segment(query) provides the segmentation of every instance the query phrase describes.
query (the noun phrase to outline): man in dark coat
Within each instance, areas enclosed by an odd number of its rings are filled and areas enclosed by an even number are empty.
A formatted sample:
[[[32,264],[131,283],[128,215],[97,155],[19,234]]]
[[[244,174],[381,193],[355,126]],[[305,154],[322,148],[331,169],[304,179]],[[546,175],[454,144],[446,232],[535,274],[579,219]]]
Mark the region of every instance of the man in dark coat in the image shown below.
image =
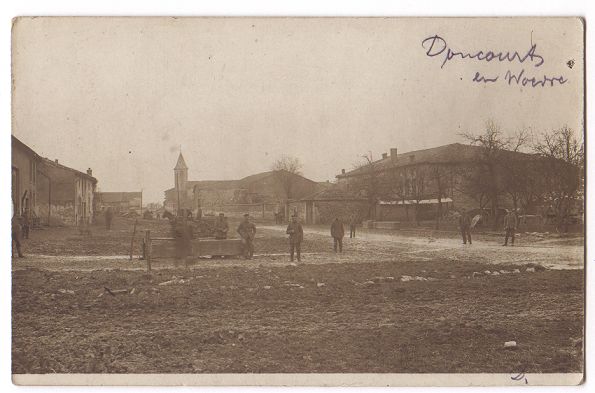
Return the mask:
[[[463,240],[463,244],[467,244],[467,240],[471,245],[472,243],[470,231],[471,227],[471,219],[469,215],[465,209],[462,209],[460,213],[459,220],[459,226]]]
[[[350,238],[355,238],[356,234],[357,218],[358,217],[354,214],[352,214],[349,225],[350,229]]]
[[[505,241],[503,246],[508,246],[508,239],[511,238],[511,245],[514,246],[515,238],[515,233],[517,228],[518,222],[515,212],[511,210],[507,210],[507,213],[504,219]]]
[[[105,210],[104,217],[105,215],[105,220],[106,228],[107,230],[111,230],[111,228],[113,217],[113,212],[111,207],[109,207]]]
[[[237,232],[240,236],[244,245],[244,255],[245,259],[252,259],[254,252],[254,246],[253,244],[256,232],[256,228],[254,224],[250,222],[250,218],[247,212],[244,216],[244,220],[238,225]]]
[[[296,215],[292,215],[292,219],[287,228],[286,232],[289,236],[290,254],[290,259],[293,263],[294,257],[294,250],[297,254],[297,261],[300,262],[301,260],[301,244],[303,240],[303,228]]]
[[[218,218],[216,222],[215,223],[215,238],[219,240],[226,239],[229,228],[227,221],[225,217],[224,213],[220,213]]]
[[[331,236],[333,237],[334,243],[334,251],[337,252],[337,248],[338,246],[339,252],[342,252],[342,242],[344,235],[344,227],[342,222],[339,218],[335,218],[331,226]]]

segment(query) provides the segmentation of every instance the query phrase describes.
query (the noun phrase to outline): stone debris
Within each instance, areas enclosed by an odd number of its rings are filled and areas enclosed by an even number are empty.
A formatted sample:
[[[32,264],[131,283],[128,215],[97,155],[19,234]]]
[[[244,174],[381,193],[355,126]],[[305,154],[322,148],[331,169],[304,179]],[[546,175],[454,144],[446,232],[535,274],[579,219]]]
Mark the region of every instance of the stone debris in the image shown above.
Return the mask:
[[[58,289],[58,292],[64,294],[68,294],[73,295],[76,293],[72,290],[60,289]]]
[[[487,270],[483,272],[485,273],[483,274],[489,275],[492,273],[488,270]]]
[[[500,275],[500,272],[496,271],[492,272],[492,275]]]
[[[511,272],[514,274],[519,274],[520,272],[520,270],[519,269],[515,269]]]
[[[517,346],[517,342],[515,341],[508,341],[504,343],[504,348],[516,348]]]
[[[500,270],[499,273],[502,274],[509,274],[512,272],[505,270]]]
[[[375,283],[373,281],[369,280],[367,281],[366,281],[362,284],[367,285],[374,285]]]
[[[415,279],[417,281],[427,281],[428,279],[424,277],[418,276],[416,276]]]
[[[159,283],[158,285],[161,286],[167,286],[177,284],[184,284],[189,282],[193,280],[193,278],[192,277],[187,279],[181,278],[179,278],[175,276],[173,276],[171,280]]]
[[[535,272],[535,268],[533,267],[528,267],[527,269],[526,267],[526,272]]]
[[[271,288],[272,287],[267,285],[263,287],[265,290],[270,290]]]
[[[401,276],[400,280],[403,282],[413,281],[413,277],[406,275],[402,276]]]
[[[324,283],[318,282],[317,285],[318,288],[326,286],[326,284]]]

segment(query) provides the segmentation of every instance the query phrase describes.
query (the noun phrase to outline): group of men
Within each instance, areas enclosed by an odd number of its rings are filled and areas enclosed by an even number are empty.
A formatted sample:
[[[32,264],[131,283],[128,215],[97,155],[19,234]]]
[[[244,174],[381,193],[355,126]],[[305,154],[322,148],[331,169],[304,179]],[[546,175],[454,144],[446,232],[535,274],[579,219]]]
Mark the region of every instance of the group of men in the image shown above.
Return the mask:
[[[465,209],[462,209],[459,218],[459,227],[463,240],[463,244],[472,244],[471,234],[471,230],[476,224],[480,217],[474,217],[473,220]],[[504,219],[504,224],[505,240],[502,246],[508,246],[508,240],[511,239],[511,245],[514,246],[515,239],[515,235],[518,225],[518,218],[515,211],[507,209]]]

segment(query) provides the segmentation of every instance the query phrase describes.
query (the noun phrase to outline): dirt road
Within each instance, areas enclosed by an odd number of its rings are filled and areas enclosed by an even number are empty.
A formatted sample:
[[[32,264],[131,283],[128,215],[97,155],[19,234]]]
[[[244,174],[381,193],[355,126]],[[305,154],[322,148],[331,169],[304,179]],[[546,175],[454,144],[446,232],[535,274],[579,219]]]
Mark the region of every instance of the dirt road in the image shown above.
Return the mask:
[[[357,239],[345,239],[344,253],[334,253],[326,228],[306,228],[303,261],[299,264],[289,264],[284,226],[258,226],[255,259],[199,259],[189,268],[174,268],[172,260],[155,260],[152,273],[146,273],[144,262],[125,255],[131,240],[125,227],[111,233],[98,232],[91,238],[72,235],[70,229],[31,235],[26,259],[13,259],[13,373],[87,373],[352,372],[504,372],[581,372],[583,363],[584,273],[582,268],[582,249],[566,239],[557,239],[555,247],[547,241],[524,239],[514,249],[497,245],[501,239],[479,235],[472,246],[459,244],[455,234],[425,236],[400,233],[389,234],[360,232]],[[511,339],[519,343],[515,350],[506,350],[502,345]],[[94,255],[79,255],[91,243]],[[50,255],[58,243],[64,255]],[[561,270],[543,268],[550,265]]]

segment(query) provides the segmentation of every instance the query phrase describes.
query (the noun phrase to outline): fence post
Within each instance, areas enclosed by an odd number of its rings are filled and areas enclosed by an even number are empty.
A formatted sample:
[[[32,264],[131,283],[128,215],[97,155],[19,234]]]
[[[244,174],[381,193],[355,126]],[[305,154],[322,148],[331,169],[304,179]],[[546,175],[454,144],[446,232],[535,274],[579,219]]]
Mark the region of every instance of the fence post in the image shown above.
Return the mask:
[[[145,233],[145,256],[147,263],[147,271],[151,272],[151,261],[152,247],[150,235],[150,230],[146,230]]]

